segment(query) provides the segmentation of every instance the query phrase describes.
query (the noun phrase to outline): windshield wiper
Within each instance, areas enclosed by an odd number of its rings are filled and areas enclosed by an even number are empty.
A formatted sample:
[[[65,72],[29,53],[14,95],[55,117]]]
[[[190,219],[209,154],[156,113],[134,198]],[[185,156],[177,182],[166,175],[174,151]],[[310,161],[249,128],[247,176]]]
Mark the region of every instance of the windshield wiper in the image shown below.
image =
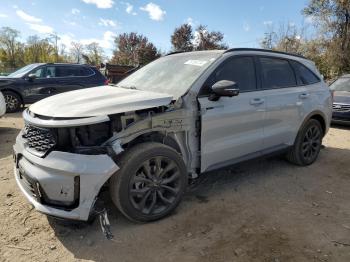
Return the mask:
[[[120,87],[126,89],[131,89],[136,90],[138,89],[134,86],[123,86],[117,85],[115,86]]]

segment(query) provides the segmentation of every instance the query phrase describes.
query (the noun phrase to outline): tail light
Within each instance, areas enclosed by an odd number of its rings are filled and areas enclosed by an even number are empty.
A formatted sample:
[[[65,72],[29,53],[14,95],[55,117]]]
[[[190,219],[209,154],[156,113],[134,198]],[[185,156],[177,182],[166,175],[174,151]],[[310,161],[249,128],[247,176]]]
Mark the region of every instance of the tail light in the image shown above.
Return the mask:
[[[108,85],[110,81],[107,79],[104,81],[104,85]]]

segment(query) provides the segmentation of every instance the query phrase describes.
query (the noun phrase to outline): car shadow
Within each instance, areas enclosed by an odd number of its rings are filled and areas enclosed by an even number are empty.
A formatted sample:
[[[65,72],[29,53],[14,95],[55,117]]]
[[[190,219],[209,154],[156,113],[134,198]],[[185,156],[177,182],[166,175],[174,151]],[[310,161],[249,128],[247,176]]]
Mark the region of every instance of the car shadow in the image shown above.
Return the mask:
[[[0,139],[1,143],[0,148],[0,159],[5,158],[11,155],[13,151],[12,148],[13,145],[16,137],[20,131],[20,129],[15,127],[1,127],[0,125]]]
[[[272,198],[278,200],[283,193],[288,190],[288,199],[298,198],[303,194],[307,187],[313,187],[320,172],[329,173],[334,172],[338,175],[337,170],[332,170],[335,163],[340,175],[345,173],[341,170],[344,159],[350,159],[350,150],[330,147],[326,147],[321,151],[318,161],[309,167],[300,167],[292,165],[280,157],[271,157],[252,160],[221,170],[203,174],[189,186],[182,203],[172,215],[159,221],[146,224],[137,224],[129,221],[117,211],[110,199],[107,191],[102,192],[101,198],[108,212],[114,240],[107,240],[103,235],[98,218],[92,224],[82,223],[63,222],[56,219],[48,218],[49,222],[55,232],[56,236],[66,249],[70,251],[76,259],[83,259],[95,261],[116,261],[118,257],[123,261],[131,261],[130,256],[134,258],[140,257],[143,261],[155,261],[153,256],[158,255],[157,250],[161,252],[161,246],[151,246],[152,238],[166,238],[166,230],[172,230],[180,225],[192,223],[186,227],[196,227],[197,219],[193,218],[193,212],[201,205],[205,205],[212,200],[221,203],[218,199],[224,200],[228,193],[235,198],[239,199],[240,205],[244,205],[245,196],[253,194],[257,200],[265,194],[270,194]],[[145,254],[138,254],[138,246],[142,243],[150,248]],[[257,203],[249,207],[254,209],[258,214],[262,208]],[[284,182],[277,186],[276,180]],[[225,201],[235,201],[230,198]],[[290,187],[286,190],[283,186]],[[193,219],[188,220],[189,216]]]
[[[345,125],[335,124],[331,124],[331,127],[334,128],[344,130],[350,130],[350,122],[349,120],[349,125]]]

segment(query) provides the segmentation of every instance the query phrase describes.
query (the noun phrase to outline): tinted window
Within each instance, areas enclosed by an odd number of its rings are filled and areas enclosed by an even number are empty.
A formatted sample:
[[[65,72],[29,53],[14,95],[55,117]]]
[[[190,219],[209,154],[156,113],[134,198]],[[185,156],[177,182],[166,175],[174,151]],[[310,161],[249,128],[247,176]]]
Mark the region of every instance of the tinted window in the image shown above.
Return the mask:
[[[39,67],[41,68],[38,68],[32,71],[30,74],[34,74],[36,77],[37,78],[43,78],[45,74],[45,70],[44,69],[46,68],[42,67]]]
[[[93,74],[93,71],[89,68],[82,66],[60,66],[56,67],[57,72],[56,75],[58,77],[70,77],[85,76],[89,76]]]
[[[232,81],[237,83],[240,92],[256,90],[256,79],[254,61],[253,57],[237,57],[235,58],[231,58],[227,60],[221,65],[218,68],[214,73],[209,79],[205,85],[205,86],[201,92],[201,95],[205,95],[210,93],[210,89],[213,84],[218,81],[223,80],[227,80]]]
[[[68,66],[57,66],[56,69],[56,77],[67,77],[74,76],[74,71],[72,67]]]
[[[308,85],[316,83],[320,81],[318,77],[309,69],[305,66],[300,63],[295,61],[291,61],[292,64],[295,69],[296,72],[298,85]]]
[[[46,78],[56,77],[56,67],[54,66],[47,66],[46,69]]]
[[[80,76],[89,76],[94,74],[93,70],[87,67],[81,67],[80,74]]]
[[[260,58],[261,67],[263,80],[263,89],[285,88],[284,87],[296,86],[296,81],[293,69],[287,60],[272,58]]]

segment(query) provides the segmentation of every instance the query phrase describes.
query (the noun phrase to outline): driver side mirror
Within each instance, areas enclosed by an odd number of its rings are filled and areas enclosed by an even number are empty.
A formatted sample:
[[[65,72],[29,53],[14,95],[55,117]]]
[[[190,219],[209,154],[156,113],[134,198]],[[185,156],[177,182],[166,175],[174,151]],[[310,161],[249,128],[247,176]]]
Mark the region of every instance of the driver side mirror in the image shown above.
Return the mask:
[[[36,79],[36,75],[34,74],[29,74],[28,76],[28,80],[30,81],[34,81],[32,80]]]
[[[212,101],[216,101],[222,96],[231,97],[236,96],[240,93],[239,92],[238,84],[235,82],[227,80],[223,80],[216,82],[211,88],[213,93],[209,96],[209,100]]]

